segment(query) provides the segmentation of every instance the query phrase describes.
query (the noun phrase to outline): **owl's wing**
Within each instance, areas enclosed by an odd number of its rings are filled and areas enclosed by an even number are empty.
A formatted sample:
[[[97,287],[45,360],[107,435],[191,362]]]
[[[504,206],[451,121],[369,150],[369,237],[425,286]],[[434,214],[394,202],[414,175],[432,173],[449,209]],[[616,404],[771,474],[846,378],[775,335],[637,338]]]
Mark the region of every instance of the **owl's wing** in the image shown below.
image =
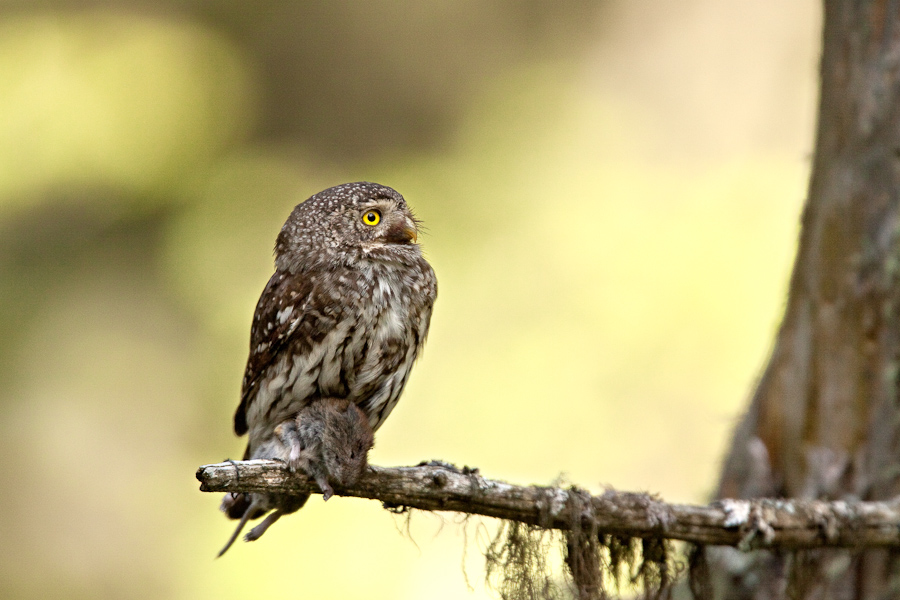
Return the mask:
[[[267,284],[257,304],[251,329],[250,351],[242,384],[241,402],[234,416],[234,430],[237,435],[243,435],[248,431],[247,410],[269,365],[274,361],[287,342],[297,332],[307,332],[325,324],[319,323],[323,315],[314,305],[313,282],[311,278],[291,275],[276,271]]]

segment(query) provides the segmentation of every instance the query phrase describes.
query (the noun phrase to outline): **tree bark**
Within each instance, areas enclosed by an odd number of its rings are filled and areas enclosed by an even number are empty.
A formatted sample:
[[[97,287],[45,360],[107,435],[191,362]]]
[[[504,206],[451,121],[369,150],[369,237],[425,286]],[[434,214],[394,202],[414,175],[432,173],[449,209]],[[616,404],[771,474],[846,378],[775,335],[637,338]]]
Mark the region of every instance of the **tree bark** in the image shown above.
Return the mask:
[[[737,430],[723,469],[717,496],[722,499],[767,496],[807,499],[885,500],[900,493],[900,248],[898,198],[900,187],[900,2],[896,0],[825,0],[820,100],[815,155],[807,203],[804,210],[798,254],[790,284],[786,311],[771,357],[756,390],[749,410]],[[761,556],[752,561],[736,561],[727,551],[719,552],[715,563],[731,576],[720,580],[716,596],[735,598],[786,597],[844,599],[900,596],[898,552],[894,550],[818,551],[801,557]]]

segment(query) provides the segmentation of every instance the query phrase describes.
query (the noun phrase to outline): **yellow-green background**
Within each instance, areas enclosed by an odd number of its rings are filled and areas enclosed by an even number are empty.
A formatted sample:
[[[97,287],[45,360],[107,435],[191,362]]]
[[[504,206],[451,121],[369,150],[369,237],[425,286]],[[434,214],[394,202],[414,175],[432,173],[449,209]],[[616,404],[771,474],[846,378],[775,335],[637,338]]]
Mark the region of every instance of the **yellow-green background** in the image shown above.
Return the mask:
[[[467,570],[473,591],[463,578],[463,532],[454,517],[414,516],[411,541],[398,532],[404,525],[373,502],[316,498],[253,545],[239,543],[221,560],[212,559],[233,528],[217,510],[219,497],[197,492],[196,466],[240,455],[244,444],[231,434],[253,307],[271,271],[274,235],[294,205],[316,191],[345,181],[372,180],[398,188],[428,226],[420,240],[439,277],[440,291],[427,348],[397,409],[378,433],[372,463],[397,466],[434,458],[479,467],[484,475],[522,483],[549,483],[561,473],[583,487],[653,491],[675,501],[703,501],[711,490],[729,435],[765,360],[782,308],[808,173],[815,109],[820,10],[816,2],[685,0],[438,2],[340,0],[336,2],[72,2],[32,0],[0,3],[0,595],[5,598],[484,598],[480,554],[484,531],[470,524]]]

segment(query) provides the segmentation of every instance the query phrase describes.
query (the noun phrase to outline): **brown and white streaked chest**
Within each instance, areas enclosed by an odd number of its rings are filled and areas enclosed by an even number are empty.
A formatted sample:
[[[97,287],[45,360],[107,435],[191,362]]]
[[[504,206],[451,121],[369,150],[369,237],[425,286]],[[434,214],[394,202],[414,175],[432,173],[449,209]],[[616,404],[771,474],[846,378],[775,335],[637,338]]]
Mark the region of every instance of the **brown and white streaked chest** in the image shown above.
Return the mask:
[[[394,407],[405,385],[414,362],[425,341],[436,291],[433,273],[428,265],[422,261],[423,268],[389,269],[376,264],[366,275],[373,283],[367,310],[371,311],[373,327],[366,336],[366,350],[354,374],[351,395],[367,415],[373,429],[377,429]]]
[[[265,370],[258,373],[258,389],[249,390],[246,416],[250,431],[251,445],[270,436],[275,425],[294,414],[314,399],[328,397],[347,398],[366,410],[375,428],[386,416],[402,389],[427,333],[435,291],[434,276],[425,262],[425,269],[400,268],[395,264],[372,261],[349,268],[307,274],[302,284],[280,283],[278,295],[268,304],[267,317],[254,326],[270,330],[256,339],[262,346],[256,349],[271,357]],[[292,295],[288,290],[305,290]]]
[[[369,291],[366,310],[370,312],[373,328],[371,341],[377,346],[389,346],[399,344],[415,353],[420,349],[428,329],[433,302],[436,293],[434,275],[427,263],[423,261],[413,269],[402,269],[377,263],[362,271]]]

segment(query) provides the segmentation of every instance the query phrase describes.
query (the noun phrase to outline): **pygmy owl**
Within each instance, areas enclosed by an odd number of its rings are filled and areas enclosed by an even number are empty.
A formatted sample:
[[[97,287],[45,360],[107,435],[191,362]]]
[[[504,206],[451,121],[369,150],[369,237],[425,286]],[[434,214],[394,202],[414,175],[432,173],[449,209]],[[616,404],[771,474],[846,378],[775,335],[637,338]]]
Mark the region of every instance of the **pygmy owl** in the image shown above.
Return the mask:
[[[314,195],[295,208],[275,240],[275,270],[259,300],[252,323],[250,352],[243,380],[240,404],[233,419],[236,434],[250,433],[245,458],[290,458],[290,445],[276,433],[276,428],[295,419],[303,408],[321,399],[346,399],[361,410],[373,432],[378,429],[396,405],[427,334],[437,288],[435,274],[417,246],[418,224],[400,193],[382,185],[360,182],[336,186]],[[250,503],[227,497],[222,508],[233,518],[241,518]],[[277,508],[278,501],[256,497],[258,508]]]

